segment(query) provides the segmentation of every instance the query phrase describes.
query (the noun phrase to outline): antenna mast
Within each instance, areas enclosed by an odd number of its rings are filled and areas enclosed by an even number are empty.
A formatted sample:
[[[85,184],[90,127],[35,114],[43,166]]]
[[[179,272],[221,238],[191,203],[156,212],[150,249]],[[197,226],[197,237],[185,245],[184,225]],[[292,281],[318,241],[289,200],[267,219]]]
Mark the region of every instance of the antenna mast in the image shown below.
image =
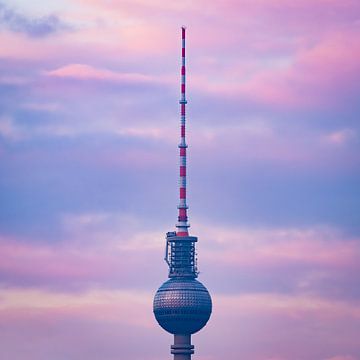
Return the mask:
[[[179,102],[181,109],[181,130],[180,143],[178,146],[180,150],[180,162],[179,185],[179,200],[178,211],[179,209],[177,228],[177,236],[188,236],[188,227],[190,226],[188,223],[187,211],[188,207],[186,201],[186,152],[187,146],[185,137],[186,135],[186,106],[187,102],[185,94],[186,92],[186,84],[185,41],[185,32],[186,28],[182,26],[182,51],[181,74],[181,97]]]

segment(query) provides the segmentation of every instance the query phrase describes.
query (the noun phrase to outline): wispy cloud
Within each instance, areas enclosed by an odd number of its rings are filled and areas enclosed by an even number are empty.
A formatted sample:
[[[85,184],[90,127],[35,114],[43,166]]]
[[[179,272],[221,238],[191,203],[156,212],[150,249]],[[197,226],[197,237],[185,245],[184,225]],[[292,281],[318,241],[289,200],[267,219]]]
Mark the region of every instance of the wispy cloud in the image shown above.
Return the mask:
[[[1,116],[0,119],[0,136],[9,140],[14,141],[20,140],[24,135],[23,131],[17,126],[12,118],[8,116]]]
[[[108,358],[116,358],[120,345],[122,354],[134,359],[139,360],[145,357],[152,360],[164,353],[169,341],[158,327],[152,315],[151,307],[152,293],[147,291],[95,290],[70,294],[33,289],[9,288],[3,291],[0,307],[0,326],[0,333],[3,339],[7,339],[2,348],[1,352],[12,353],[12,348],[17,344],[14,359],[21,360],[21,356],[26,350],[27,358],[45,360],[59,347],[71,358],[86,358],[90,360],[98,360],[99,353],[106,354]],[[357,343],[359,312],[359,304],[308,296],[298,297],[264,293],[235,295],[219,295],[213,292],[214,313],[206,329],[196,336],[197,349],[205,359],[222,358],[225,349],[233,349],[226,357],[231,360],[236,360],[240,356],[257,360],[270,359],[293,360],[294,349],[298,359],[318,359],[311,355],[315,351],[319,359],[336,360],[355,360],[359,347]],[[142,346],[135,349],[130,345],[135,341],[141,341]],[[236,349],[232,345],[240,336],[242,340]],[[26,340],[31,337],[31,347],[27,346]],[[83,340],[74,344],[74,338]],[[220,338],[223,346],[217,346]],[[73,331],[69,336],[69,325]],[[145,353],[151,351],[150,357]]]
[[[221,293],[260,292],[264,289],[263,278],[267,281],[265,288],[269,293],[294,294],[305,296],[325,296],[336,299],[355,300],[360,298],[360,294],[352,289],[357,280],[344,282],[350,273],[359,270],[360,249],[359,240],[350,239],[336,229],[320,228],[308,228],[302,229],[288,228],[278,229],[274,228],[252,229],[231,227],[221,228],[213,226],[210,231],[198,222],[198,230],[202,240],[200,260],[204,276],[210,283],[212,288]],[[147,229],[138,217],[113,213],[103,213],[64,214],[58,230],[66,240],[51,244],[26,237],[2,237],[0,242],[1,258],[0,272],[4,284],[31,287],[35,285],[44,289],[55,289],[67,292],[97,288],[118,288],[122,289],[147,288],[146,281],[157,279],[165,264],[161,261],[164,245],[162,232]],[[126,269],[135,269],[140,267],[147,269],[145,276],[139,277]],[[227,280],[229,273],[238,280],[231,289]],[[148,263],[148,257],[160,260],[155,263]],[[245,278],[250,274],[253,282],[249,283]]]
[[[324,140],[330,144],[337,145],[344,145],[350,141],[356,139],[357,137],[355,130],[351,129],[342,129],[337,131],[331,132],[331,133],[324,136]]]
[[[338,355],[330,358],[325,359],[327,360],[356,360],[358,359],[350,355]]]
[[[59,32],[63,30],[68,30],[70,27],[66,24],[56,15],[49,15],[44,17],[34,18],[29,17],[23,14],[8,6],[4,3],[0,3],[0,24],[4,27],[11,31],[15,32],[24,33],[30,37],[39,38],[48,36]]]
[[[54,113],[58,111],[60,111],[61,107],[58,103],[52,102],[54,103],[42,102],[29,102],[22,104],[21,107],[28,110],[43,112],[47,112]]]
[[[127,83],[153,83],[157,80],[151,76],[135,73],[124,73],[113,71],[106,69],[99,69],[89,65],[83,64],[70,64],[54,70],[47,71],[44,73],[48,76],[51,76],[63,78],[70,78],[84,80],[116,81]]]

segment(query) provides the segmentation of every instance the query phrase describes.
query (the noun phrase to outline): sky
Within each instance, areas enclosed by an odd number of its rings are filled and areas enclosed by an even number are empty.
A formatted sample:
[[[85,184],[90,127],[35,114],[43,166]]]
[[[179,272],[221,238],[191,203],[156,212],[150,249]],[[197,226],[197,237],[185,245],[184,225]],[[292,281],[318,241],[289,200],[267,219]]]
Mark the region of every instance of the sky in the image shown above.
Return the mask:
[[[172,337],[158,326],[152,314],[152,301],[155,291],[167,279],[167,267],[163,259],[166,232],[175,230],[177,210],[181,26],[187,25],[188,202],[191,234],[198,237],[199,280],[207,286],[213,298],[213,314],[206,328],[193,336],[196,360],[360,360],[360,166],[360,1],[354,0],[220,0],[207,1],[123,0],[56,0],[52,1],[0,0],[0,360],[169,360]]]

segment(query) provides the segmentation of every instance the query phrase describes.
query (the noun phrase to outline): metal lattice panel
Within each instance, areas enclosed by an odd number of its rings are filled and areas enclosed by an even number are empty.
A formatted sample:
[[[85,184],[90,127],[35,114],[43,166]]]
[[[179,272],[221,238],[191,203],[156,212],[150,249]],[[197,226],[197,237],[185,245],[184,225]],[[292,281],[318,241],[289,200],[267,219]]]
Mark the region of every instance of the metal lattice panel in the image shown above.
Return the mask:
[[[172,233],[168,233],[167,237],[166,250],[166,260],[169,266],[169,277],[174,277],[174,278],[182,276],[185,277],[197,277],[198,272],[197,271],[196,256],[195,243],[197,242],[197,238],[193,236],[181,237],[172,235]]]

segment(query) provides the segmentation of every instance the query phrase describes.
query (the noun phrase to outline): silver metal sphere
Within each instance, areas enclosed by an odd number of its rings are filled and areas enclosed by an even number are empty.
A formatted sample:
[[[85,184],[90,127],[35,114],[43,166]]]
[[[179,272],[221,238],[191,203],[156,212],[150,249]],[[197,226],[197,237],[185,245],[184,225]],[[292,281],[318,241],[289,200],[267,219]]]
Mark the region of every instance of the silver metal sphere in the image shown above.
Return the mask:
[[[210,295],[205,286],[200,282],[191,278],[172,278],[161,285],[155,295],[153,305],[153,311],[156,319],[161,327],[172,334],[191,334],[195,333],[205,326],[210,317],[212,309],[212,303]]]

